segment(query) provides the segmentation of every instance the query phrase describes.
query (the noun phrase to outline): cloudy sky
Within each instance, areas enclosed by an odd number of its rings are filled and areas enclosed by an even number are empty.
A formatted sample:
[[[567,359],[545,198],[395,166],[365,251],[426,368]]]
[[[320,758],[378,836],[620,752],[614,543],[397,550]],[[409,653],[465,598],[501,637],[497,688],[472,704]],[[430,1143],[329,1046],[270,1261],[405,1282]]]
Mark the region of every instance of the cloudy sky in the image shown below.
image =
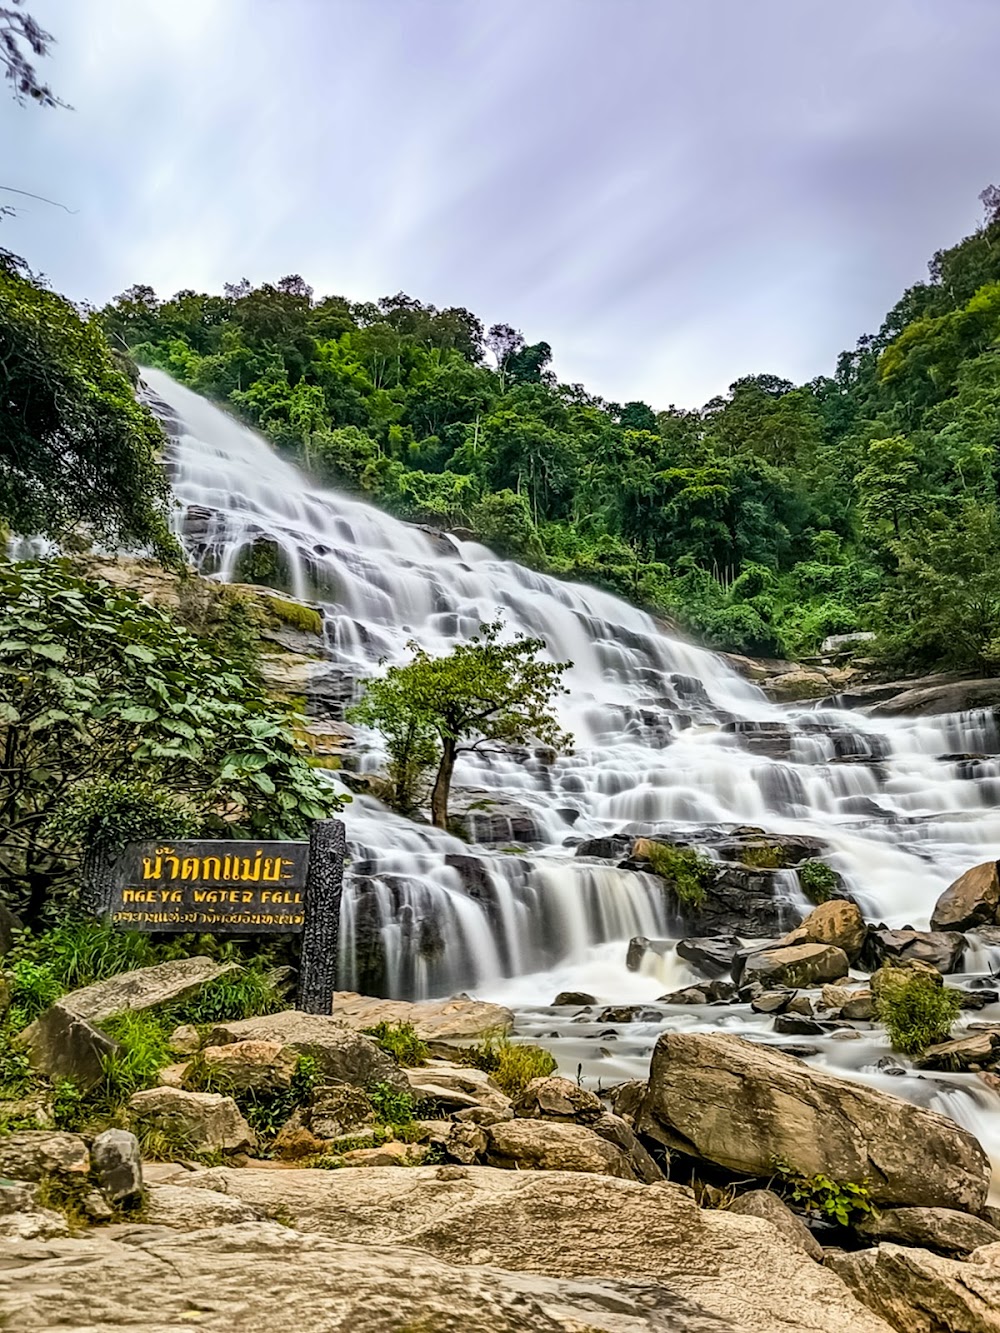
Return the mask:
[[[23,109],[0,97],[0,181],[61,201],[72,213],[27,200],[0,237],[72,297],[100,303],[133,282],[149,282],[164,296],[182,287],[212,289],[245,275],[258,282],[298,271],[320,292],[369,299],[401,289],[438,305],[459,304],[553,344],[557,372],[610,398],[696,406],[745,373],[767,370],[800,380],[831,369],[837,352],[878,323],[905,286],[922,276],[931,252],[969,232],[979,218],[978,191],[1000,177],[999,0],[144,0],[28,0],[28,8],[59,40],[41,73],[74,110]]]

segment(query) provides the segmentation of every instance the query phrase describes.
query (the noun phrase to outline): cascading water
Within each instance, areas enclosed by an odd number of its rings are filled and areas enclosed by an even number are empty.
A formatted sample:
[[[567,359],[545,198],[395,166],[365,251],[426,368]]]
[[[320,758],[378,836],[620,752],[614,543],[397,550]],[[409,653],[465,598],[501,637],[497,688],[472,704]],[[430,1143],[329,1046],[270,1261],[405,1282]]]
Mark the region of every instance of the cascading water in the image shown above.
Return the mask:
[[[352,860],[342,919],[341,984],[412,998],[470,989],[518,1009],[523,1030],[545,1035],[566,1069],[608,1082],[637,1073],[665,1023],[744,1030],[766,1041],[768,1020],[740,1006],[690,1011],[663,1010],[608,1037],[606,1024],[559,1025],[548,1006],[559,989],[585,990],[606,1001],[653,1001],[668,986],[695,979],[684,963],[668,952],[654,972],[625,970],[628,938],[671,934],[662,895],[654,877],[573,854],[580,841],[611,836],[629,825],[669,825],[678,830],[751,824],[817,838],[870,919],[924,928],[939,892],[968,866],[1000,854],[1000,763],[961,756],[1000,753],[996,722],[991,712],[903,721],[832,708],[778,707],[716,656],[669,637],[650,616],[599,590],[565,583],[497,558],[484,547],[404,524],[364,504],[314,485],[263,440],[158,370],[144,378],[172,417],[170,466],[180,528],[195,515],[200,528],[194,556],[205,572],[236,578],[244,555],[263,537],[274,545],[290,592],[323,606],[328,657],[345,678],[377,673],[380,661],[406,661],[408,640],[441,654],[499,612],[511,628],[544,638],[553,659],[572,661],[559,711],[576,744],[573,755],[462,756],[455,777],[458,798],[468,788],[466,829],[489,848],[395,817],[370,796],[356,796],[346,813]],[[890,1077],[877,1068],[888,1047],[880,1030],[860,1040],[820,1040],[820,1061],[945,1111],[969,1126],[1000,1157],[1000,1097],[970,1077]],[[985,944],[968,953],[965,966],[993,970],[996,949]],[[794,875],[784,888],[791,923],[799,914]],[[378,766],[377,740],[372,737],[360,763]]]

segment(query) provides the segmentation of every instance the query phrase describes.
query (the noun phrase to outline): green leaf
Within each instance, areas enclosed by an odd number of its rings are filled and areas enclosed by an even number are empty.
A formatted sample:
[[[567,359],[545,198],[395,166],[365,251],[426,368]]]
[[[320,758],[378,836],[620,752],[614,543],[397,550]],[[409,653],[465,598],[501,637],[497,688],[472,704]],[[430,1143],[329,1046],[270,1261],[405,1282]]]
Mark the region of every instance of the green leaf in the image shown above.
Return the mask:
[[[151,707],[142,705],[133,705],[121,710],[118,715],[122,720],[127,722],[142,723],[155,721],[159,717],[159,713]]]
[[[129,644],[124,650],[126,654],[145,664],[151,664],[157,660],[157,654],[149,648],[138,644]]]
[[[56,643],[37,643],[30,645],[29,650],[33,654],[54,662],[62,662],[67,657],[67,650],[64,645]]]

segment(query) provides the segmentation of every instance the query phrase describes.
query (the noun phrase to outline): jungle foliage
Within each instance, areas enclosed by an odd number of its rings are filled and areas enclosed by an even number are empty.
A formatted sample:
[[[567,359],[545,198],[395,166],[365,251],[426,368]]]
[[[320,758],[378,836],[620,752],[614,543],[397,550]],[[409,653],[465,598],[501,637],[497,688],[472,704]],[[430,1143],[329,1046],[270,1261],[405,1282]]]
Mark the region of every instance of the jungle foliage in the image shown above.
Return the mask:
[[[947,665],[994,672],[1000,660],[996,603],[1000,412],[1000,192],[984,191],[985,219],[970,237],[933,258],[928,278],[907,290],[877,332],[840,357],[832,374],[800,386],[766,372],[748,375],[697,411],[604,401],[581,385],[560,383],[551,369],[551,348],[501,324],[487,329],[465,308],[438,309],[401,293],[370,304],[315,293],[297,274],[257,287],[242,281],[215,295],[186,290],[165,301],[144,285],[130,288],[101,313],[110,341],[234,409],[324,481],[359,493],[406,519],[448,527],[538,568],[606,587],[676,620],[711,647],[756,653],[810,654],[827,635],[872,628],[880,632],[879,650],[891,667]]]

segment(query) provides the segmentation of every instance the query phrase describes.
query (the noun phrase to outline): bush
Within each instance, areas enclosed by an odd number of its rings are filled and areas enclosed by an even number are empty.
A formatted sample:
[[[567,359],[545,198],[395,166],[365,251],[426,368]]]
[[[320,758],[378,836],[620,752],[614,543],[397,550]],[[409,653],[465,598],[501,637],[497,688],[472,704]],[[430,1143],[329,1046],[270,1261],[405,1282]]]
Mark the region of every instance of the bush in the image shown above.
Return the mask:
[[[691,849],[678,848],[664,843],[650,842],[645,856],[653,873],[669,882],[681,904],[690,907],[698,907],[704,902],[706,887],[713,883],[718,871],[718,865],[707,857]]]
[[[412,1095],[404,1091],[400,1091],[385,1083],[379,1083],[368,1089],[368,1096],[379,1123],[398,1128],[411,1124],[415,1118],[416,1102]]]
[[[815,905],[828,901],[839,891],[841,882],[839,874],[823,861],[816,859],[810,859],[800,864],[797,870],[800,887],[808,900]]]
[[[419,1066],[427,1060],[429,1053],[427,1045],[419,1038],[411,1023],[382,1023],[364,1030],[365,1034],[371,1037],[402,1066]]]
[[[783,1192],[793,1204],[798,1204],[808,1214],[829,1219],[847,1227],[856,1217],[868,1216],[875,1211],[867,1185],[848,1182],[839,1182],[822,1173],[810,1176],[799,1173],[782,1160],[775,1164],[776,1177],[784,1187]]]
[[[894,1049],[906,1055],[920,1054],[929,1046],[947,1040],[960,1010],[961,998],[957,991],[948,989],[927,974],[906,969],[884,969],[881,985],[875,998],[876,1016],[886,1027]]]
[[[549,1076],[556,1071],[557,1063],[548,1050],[534,1045],[513,1043],[506,1036],[498,1038],[488,1038],[477,1046],[465,1049],[461,1052],[463,1063],[485,1070],[508,1096],[515,1097],[535,1078]]]

